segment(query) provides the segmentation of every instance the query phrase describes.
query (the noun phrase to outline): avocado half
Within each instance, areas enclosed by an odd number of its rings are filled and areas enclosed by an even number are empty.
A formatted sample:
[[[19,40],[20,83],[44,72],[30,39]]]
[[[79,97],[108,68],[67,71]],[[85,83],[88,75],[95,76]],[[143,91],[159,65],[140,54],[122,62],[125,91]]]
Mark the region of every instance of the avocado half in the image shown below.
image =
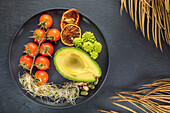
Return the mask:
[[[94,82],[96,79],[96,77],[100,77],[101,75],[101,69],[100,67],[87,53],[80,49],[73,47],[63,47],[56,52],[54,56],[54,63],[57,70],[62,76],[70,80],[81,82]]]

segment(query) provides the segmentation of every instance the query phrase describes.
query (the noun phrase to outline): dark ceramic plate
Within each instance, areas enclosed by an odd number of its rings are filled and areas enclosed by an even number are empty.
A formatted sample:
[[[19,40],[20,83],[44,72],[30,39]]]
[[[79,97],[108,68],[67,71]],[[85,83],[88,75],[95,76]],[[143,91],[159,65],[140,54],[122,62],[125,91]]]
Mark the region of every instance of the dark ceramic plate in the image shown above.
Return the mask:
[[[24,54],[23,53],[24,45],[28,43],[33,41],[34,40],[27,37],[32,36],[31,30],[34,30],[38,28],[37,24],[38,24],[40,15],[45,14],[45,13],[51,15],[53,19],[53,23],[52,28],[56,28],[60,30],[60,19],[64,11],[66,11],[66,9],[51,9],[39,13],[35,15],[25,22],[18,31],[14,37],[11,46],[9,56],[9,65],[11,73],[18,86],[23,93],[29,98],[34,101],[42,105],[58,109],[68,108],[74,106],[76,106],[67,103],[57,104],[55,104],[51,102],[47,102],[46,100],[42,101],[38,97],[34,98],[32,97],[28,94],[26,94],[26,91],[22,89],[22,87],[18,79],[18,73],[20,72],[22,73],[23,72],[22,68],[21,68],[18,66],[20,57]],[[99,55],[99,56],[96,61],[100,66],[102,70],[102,75],[99,80],[99,82],[95,89],[89,91],[89,95],[84,97],[81,97],[76,100],[77,105],[86,101],[93,97],[99,90],[104,82],[106,77],[109,66],[109,63],[108,50],[106,42],[101,32],[97,26],[89,19],[87,17],[80,13],[80,22],[79,24],[83,34],[85,31],[89,31],[93,32],[97,39],[103,46],[102,52]],[[69,81],[61,76],[57,71],[53,63],[53,59],[51,57],[50,62],[51,62],[50,69],[46,71],[49,75],[49,82],[53,82],[52,81],[57,84],[61,84],[61,83]],[[60,40],[58,43],[54,45],[55,51],[66,45],[64,45],[62,44]],[[34,72],[37,70],[35,69],[32,71]]]

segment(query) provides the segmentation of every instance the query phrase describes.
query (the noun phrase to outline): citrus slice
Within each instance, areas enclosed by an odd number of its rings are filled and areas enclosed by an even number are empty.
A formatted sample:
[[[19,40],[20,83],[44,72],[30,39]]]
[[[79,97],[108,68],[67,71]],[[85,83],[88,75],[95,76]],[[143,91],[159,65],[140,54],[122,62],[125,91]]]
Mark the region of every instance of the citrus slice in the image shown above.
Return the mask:
[[[61,24],[60,22],[61,32],[67,24],[72,24],[79,25],[79,14],[77,10],[73,8],[70,9],[63,13],[63,14],[61,18]]]
[[[73,46],[73,40],[74,38],[78,38],[81,37],[81,30],[79,26],[72,24],[67,24],[63,30],[61,32],[61,39],[62,43],[69,46]]]

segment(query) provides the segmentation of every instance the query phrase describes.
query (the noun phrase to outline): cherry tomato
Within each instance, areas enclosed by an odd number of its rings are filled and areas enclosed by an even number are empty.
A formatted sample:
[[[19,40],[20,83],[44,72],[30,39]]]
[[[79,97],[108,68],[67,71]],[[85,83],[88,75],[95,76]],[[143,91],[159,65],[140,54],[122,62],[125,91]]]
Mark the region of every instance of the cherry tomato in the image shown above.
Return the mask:
[[[23,55],[20,59],[20,64],[23,68],[28,69],[30,69],[32,65],[33,61],[33,58],[29,56],[25,55]]]
[[[47,14],[43,14],[39,19],[39,25],[43,26],[42,27],[47,29],[51,27],[53,23],[53,20],[51,16]]]
[[[53,41],[58,41],[60,38],[60,31],[58,29],[54,28],[50,29],[47,33],[47,36],[48,40]]]
[[[35,74],[35,79],[36,77],[39,81],[38,82],[39,84],[43,84],[47,82],[49,77],[47,72],[46,72],[42,70],[38,70]]]
[[[52,44],[48,43],[43,43],[42,45],[41,43],[40,50],[40,54],[44,56],[51,56],[53,54],[54,50],[54,48]]]
[[[49,59],[43,56],[40,56],[36,58],[35,63],[36,67],[41,70],[47,70],[49,68],[50,64],[50,63]]]
[[[36,29],[33,33],[33,38],[36,43],[42,42],[40,41],[43,39],[42,43],[46,40],[46,36],[43,35],[45,35],[45,31],[42,29]],[[43,38],[44,36],[44,40]]]
[[[36,52],[37,52],[38,55],[37,48],[38,50],[38,47],[35,43],[31,42],[29,44],[28,42],[25,46],[25,51],[24,52],[30,56],[33,56],[31,57],[35,56]]]

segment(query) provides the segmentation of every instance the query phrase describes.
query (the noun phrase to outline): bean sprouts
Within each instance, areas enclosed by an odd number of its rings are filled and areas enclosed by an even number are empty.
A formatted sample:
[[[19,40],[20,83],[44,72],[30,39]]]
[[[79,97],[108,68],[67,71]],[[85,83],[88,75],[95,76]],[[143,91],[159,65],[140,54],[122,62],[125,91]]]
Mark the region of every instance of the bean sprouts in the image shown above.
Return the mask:
[[[65,102],[73,104],[76,104],[75,101],[79,96],[79,88],[75,83],[71,82],[64,83],[61,85],[55,84],[53,83],[39,84],[38,83],[29,73],[26,73],[21,76],[19,76],[19,81],[23,87],[23,89],[25,89],[31,96],[36,97],[40,97],[43,101],[42,97],[43,99],[43,97],[48,99],[48,98],[53,101],[53,102],[57,104],[57,103],[61,103]]]

